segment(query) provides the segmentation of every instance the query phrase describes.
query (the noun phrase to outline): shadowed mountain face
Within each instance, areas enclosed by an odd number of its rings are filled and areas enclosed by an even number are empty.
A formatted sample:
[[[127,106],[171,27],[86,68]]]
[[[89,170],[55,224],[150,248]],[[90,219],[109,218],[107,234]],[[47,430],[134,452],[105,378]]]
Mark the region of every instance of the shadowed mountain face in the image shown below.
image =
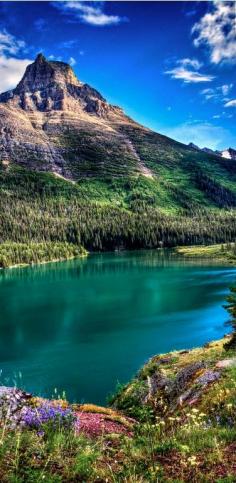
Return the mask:
[[[191,146],[186,146],[140,125],[127,116],[119,107],[111,105],[94,89],[78,80],[70,66],[62,62],[49,61],[40,53],[33,64],[28,66],[22,79],[15,89],[0,95],[0,158],[2,165],[6,170],[15,165],[19,165],[29,170],[51,172],[66,179],[75,181],[87,178],[107,179],[111,178],[135,178],[139,175],[145,176],[152,202],[155,191],[154,205],[166,208],[166,204],[186,209],[213,207],[229,207],[236,206],[236,175],[235,164],[232,159],[225,159],[210,153],[197,150]]]

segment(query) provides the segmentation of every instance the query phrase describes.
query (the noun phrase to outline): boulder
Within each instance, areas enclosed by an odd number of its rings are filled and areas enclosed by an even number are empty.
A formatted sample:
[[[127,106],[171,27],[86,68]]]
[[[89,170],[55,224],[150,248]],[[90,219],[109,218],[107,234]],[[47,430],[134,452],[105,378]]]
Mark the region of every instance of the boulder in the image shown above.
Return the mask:
[[[235,358],[227,359],[222,360],[217,362],[215,367],[224,369],[222,368],[235,367],[236,365],[236,356]]]

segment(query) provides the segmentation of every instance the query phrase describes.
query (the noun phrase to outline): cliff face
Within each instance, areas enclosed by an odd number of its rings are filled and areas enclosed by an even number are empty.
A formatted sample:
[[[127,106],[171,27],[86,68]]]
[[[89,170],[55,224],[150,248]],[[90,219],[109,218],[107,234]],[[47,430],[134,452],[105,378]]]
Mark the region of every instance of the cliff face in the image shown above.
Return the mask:
[[[22,79],[15,89],[0,95],[0,158],[6,162],[17,162],[31,169],[52,171],[69,178],[76,178],[84,175],[91,176],[104,171],[103,167],[106,163],[106,174],[109,174],[109,163],[111,175],[115,168],[116,175],[120,175],[124,171],[134,173],[140,170],[138,157],[128,138],[118,130],[120,125],[135,124],[123,112],[120,108],[111,105],[94,89],[78,80],[70,66],[62,62],[48,61],[39,53],[34,63],[28,66]]]

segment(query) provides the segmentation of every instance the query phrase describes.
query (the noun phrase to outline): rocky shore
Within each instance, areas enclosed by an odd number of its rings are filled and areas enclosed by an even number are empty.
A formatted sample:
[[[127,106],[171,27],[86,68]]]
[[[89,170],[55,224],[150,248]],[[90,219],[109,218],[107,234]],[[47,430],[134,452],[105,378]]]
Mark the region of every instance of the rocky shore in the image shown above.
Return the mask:
[[[236,418],[235,414],[236,388],[236,351],[228,346],[232,336],[228,335],[221,340],[208,343],[203,347],[190,350],[174,351],[167,354],[155,356],[145,364],[134,379],[114,395],[110,402],[110,407],[101,407],[90,404],[71,404],[63,399],[49,400],[34,396],[19,389],[0,386],[0,482],[16,481],[21,482],[43,481],[54,482],[92,482],[108,483],[125,481],[129,483],[184,482],[208,482],[213,483],[234,482],[236,475]]]

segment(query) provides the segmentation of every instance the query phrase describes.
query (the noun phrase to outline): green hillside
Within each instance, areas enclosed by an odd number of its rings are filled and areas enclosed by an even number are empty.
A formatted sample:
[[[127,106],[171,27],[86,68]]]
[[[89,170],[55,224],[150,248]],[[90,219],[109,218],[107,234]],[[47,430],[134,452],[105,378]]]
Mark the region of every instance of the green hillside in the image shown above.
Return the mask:
[[[195,153],[182,147],[168,160],[168,153],[163,162],[156,165],[156,175],[152,177],[138,176],[92,178],[82,178],[77,182],[65,181],[52,174],[29,171],[16,165],[2,166],[0,173],[0,241],[28,242],[55,241],[81,244],[89,250],[104,250],[124,248],[138,248],[226,242],[234,240],[236,232],[235,209],[235,186],[232,162],[205,154]],[[199,167],[202,162],[202,172]],[[189,159],[184,161],[184,156]]]
[[[39,54],[33,63],[28,66],[22,79],[16,88],[0,95],[0,242],[66,242],[81,245],[90,250],[102,250],[127,249],[228,242],[235,239],[236,229],[235,217],[236,199],[236,171],[234,161],[194,149],[148,129],[132,120],[119,107],[109,104],[98,91],[77,79],[72,69],[68,64],[52,61]]]

